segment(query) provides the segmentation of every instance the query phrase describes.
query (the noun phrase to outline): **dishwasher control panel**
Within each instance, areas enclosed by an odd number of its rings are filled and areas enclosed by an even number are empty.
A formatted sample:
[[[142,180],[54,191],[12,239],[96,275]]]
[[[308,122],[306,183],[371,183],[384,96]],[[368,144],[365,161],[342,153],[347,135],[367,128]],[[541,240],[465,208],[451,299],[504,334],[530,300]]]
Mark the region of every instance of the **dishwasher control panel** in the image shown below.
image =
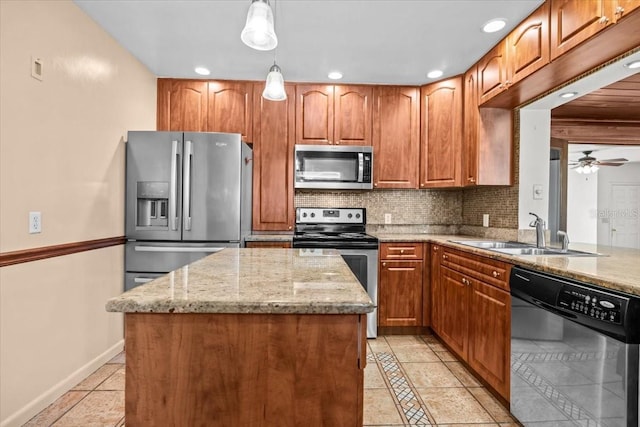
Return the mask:
[[[621,324],[623,309],[627,303],[625,298],[603,292],[596,291],[576,285],[564,285],[561,290],[558,296],[558,306],[564,309],[584,315],[600,321],[617,324]]]

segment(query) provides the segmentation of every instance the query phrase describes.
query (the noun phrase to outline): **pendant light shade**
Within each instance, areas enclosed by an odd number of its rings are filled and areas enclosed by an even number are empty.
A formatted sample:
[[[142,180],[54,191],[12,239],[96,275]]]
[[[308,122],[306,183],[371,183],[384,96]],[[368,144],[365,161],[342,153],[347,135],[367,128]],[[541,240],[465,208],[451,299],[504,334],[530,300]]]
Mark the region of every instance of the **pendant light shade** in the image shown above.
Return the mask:
[[[252,0],[247,16],[246,24],[241,34],[241,40],[248,46],[257,50],[266,51],[274,49],[278,43],[274,28],[274,17],[270,6],[268,0]]]
[[[270,69],[267,77],[266,82],[265,88],[262,95],[265,99],[273,101],[282,101],[287,99],[287,97],[284,86],[284,79],[280,69],[275,63]]]

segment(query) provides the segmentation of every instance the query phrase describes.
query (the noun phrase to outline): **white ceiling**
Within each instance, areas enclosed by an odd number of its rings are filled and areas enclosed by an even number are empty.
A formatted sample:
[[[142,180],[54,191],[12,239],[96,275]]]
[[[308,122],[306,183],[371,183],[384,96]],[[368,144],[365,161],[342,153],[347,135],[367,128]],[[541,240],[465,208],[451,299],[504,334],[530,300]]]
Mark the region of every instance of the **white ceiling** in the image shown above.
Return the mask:
[[[278,37],[277,60],[287,81],[328,82],[327,73],[333,69],[344,73],[343,83],[373,83],[419,85],[430,81],[425,74],[434,69],[442,69],[445,77],[463,73],[512,29],[541,4],[542,0],[270,0],[276,15],[276,32]],[[260,80],[265,78],[274,57],[274,52],[260,52],[245,46],[239,38],[251,0],[74,0],[76,4],[159,77],[200,78],[193,70],[197,65],[211,69],[210,79]],[[481,25],[496,17],[506,18],[507,26],[502,31],[491,34],[482,33]]]

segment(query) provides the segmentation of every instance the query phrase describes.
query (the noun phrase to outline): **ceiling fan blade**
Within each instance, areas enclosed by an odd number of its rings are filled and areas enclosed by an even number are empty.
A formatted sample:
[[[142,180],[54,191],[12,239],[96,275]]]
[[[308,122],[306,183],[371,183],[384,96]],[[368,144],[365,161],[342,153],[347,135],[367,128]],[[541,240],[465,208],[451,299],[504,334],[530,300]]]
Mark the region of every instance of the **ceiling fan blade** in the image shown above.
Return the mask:
[[[626,162],[629,160],[625,158],[615,158],[613,159],[606,159],[600,160],[597,162]]]
[[[597,162],[597,165],[600,166],[620,166],[625,164],[626,163],[621,163],[603,162]]]

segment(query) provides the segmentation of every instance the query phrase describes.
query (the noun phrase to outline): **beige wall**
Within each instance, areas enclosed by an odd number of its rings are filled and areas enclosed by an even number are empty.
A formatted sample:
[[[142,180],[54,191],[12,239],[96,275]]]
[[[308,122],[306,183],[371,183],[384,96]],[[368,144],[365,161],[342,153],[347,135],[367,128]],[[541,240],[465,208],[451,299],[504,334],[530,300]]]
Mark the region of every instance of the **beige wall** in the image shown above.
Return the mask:
[[[26,1],[0,0],[0,252],[5,252],[124,235],[124,140],[129,129],[155,129],[156,78],[70,1]],[[120,246],[0,268],[0,425],[19,425],[101,364],[122,346],[122,316],[104,312],[104,301],[122,291],[123,252]],[[42,211],[42,234],[28,234],[28,211]],[[31,56],[43,59],[43,82],[31,77]]]

